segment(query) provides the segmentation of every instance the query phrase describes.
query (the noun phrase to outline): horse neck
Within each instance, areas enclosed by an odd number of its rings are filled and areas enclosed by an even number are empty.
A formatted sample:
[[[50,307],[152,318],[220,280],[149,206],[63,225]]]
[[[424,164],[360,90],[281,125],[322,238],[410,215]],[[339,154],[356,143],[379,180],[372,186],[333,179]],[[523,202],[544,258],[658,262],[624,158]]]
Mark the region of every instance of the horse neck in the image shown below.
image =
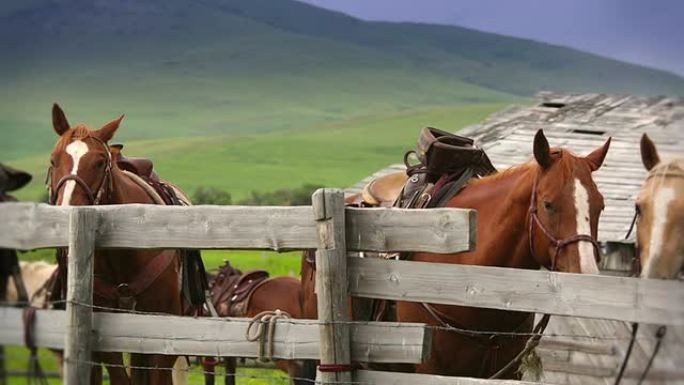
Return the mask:
[[[105,200],[105,204],[119,204],[136,203],[151,204],[155,203],[146,191],[135,183],[118,168],[113,166],[111,176],[112,179],[111,188],[112,189]]]
[[[529,249],[529,210],[533,186],[537,170],[534,164],[521,166],[482,180],[476,181],[466,187],[463,191],[450,201],[448,206],[473,208],[477,210],[478,235],[476,249],[471,255],[473,263],[483,265],[524,268],[538,268],[539,264],[535,260]]]

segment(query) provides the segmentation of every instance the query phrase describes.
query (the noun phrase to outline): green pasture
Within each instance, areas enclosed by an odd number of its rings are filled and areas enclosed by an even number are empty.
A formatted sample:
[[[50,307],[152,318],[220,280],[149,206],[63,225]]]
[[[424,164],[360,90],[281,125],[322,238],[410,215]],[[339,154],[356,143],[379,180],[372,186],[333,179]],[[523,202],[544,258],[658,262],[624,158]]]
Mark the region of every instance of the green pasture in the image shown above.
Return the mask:
[[[335,187],[346,187],[387,165],[401,162],[404,152],[414,147],[420,128],[429,125],[452,131],[480,121],[490,114],[505,107],[506,104],[494,103],[412,110],[398,113],[370,115],[340,122],[265,133],[161,138],[156,140],[134,140],[126,142],[124,152],[129,156],[147,156],[154,160],[157,171],[163,178],[173,182],[191,194],[200,186],[221,188],[231,193],[235,201],[246,197],[252,191],[271,191],[281,188],[294,188],[306,183]],[[43,183],[49,158],[49,151],[40,154],[8,161],[9,164],[32,172],[35,176],[32,183],[17,194],[23,200],[39,200],[45,193]],[[139,129],[124,122],[118,133]],[[55,136],[47,127],[45,135]]]

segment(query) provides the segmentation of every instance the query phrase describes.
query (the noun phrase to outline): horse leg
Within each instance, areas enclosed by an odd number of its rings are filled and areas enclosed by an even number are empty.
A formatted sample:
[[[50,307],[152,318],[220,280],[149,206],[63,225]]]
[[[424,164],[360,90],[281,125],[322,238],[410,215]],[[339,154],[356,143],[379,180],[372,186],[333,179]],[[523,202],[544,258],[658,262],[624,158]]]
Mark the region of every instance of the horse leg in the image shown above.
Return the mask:
[[[4,346],[0,346],[0,385],[6,385],[7,383],[6,361],[5,358],[5,350]]]
[[[111,385],[130,385],[130,380],[124,366],[123,357],[123,353],[94,353],[93,356],[95,362],[101,362],[105,367],[108,373],[110,382]],[[102,371],[101,366],[98,365],[100,381],[95,383],[95,368],[93,368],[93,374],[91,382],[93,385],[98,384],[96,385],[102,384]]]
[[[203,372],[205,383],[205,385],[215,385],[215,369],[220,359],[213,357],[201,357],[199,359]]]
[[[149,355],[147,362],[151,363],[150,367],[159,368],[158,370],[148,370],[149,385],[171,385],[173,381],[173,372],[172,370],[179,356],[159,355]]]
[[[225,357],[225,374],[224,385],[235,385],[236,380],[235,376],[236,372],[237,361],[235,357]]]
[[[184,356],[179,356],[176,360],[174,366],[172,374],[173,380],[172,378],[173,385],[187,385],[188,381],[188,377],[189,365],[188,357]]]

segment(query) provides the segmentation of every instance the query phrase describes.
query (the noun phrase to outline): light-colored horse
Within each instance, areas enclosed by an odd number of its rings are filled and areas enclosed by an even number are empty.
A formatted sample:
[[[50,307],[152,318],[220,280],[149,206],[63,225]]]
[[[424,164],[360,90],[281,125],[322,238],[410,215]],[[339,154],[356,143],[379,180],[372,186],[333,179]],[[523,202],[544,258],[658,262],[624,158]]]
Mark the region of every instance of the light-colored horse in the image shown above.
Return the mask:
[[[684,223],[684,158],[679,157],[661,158],[654,143],[645,133],[641,140],[641,155],[643,164],[649,172],[638,196],[636,208],[639,219],[637,229],[637,240],[641,269],[641,277],[645,278],[668,279],[676,278],[682,271],[684,267]]]
[[[43,261],[31,262],[20,261],[20,267],[22,276],[27,292],[28,296],[31,300],[31,305],[38,307],[42,307],[45,300],[44,296],[39,295],[35,296],[35,293],[43,288],[48,280],[55,270],[57,266]],[[18,301],[18,297],[12,277],[9,279],[7,291],[7,299],[8,303],[13,303]]]

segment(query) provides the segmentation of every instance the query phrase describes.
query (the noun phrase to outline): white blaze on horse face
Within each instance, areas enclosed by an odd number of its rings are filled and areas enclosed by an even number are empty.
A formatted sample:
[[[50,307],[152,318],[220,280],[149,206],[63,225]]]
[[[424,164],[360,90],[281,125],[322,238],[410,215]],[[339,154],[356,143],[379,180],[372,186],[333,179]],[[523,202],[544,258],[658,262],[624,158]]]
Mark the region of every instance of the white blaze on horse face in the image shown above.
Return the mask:
[[[70,155],[72,159],[73,164],[71,172],[71,175],[77,175],[80,161],[83,156],[88,153],[88,147],[86,143],[80,140],[76,140],[68,145],[66,148],[66,153]],[[68,206],[70,205],[73,193],[76,186],[76,181],[70,180],[65,183],[64,194],[62,199],[61,206]]]
[[[577,230],[576,234],[591,235],[590,214],[589,197],[586,189],[579,179],[575,179],[575,190],[574,194],[575,200],[576,216]],[[580,258],[580,272],[584,274],[599,274],[599,270],[595,258],[593,245],[589,242],[585,241],[580,241],[577,245]]]
[[[662,256],[663,246],[665,242],[665,235],[667,227],[668,207],[671,202],[675,199],[675,190],[671,187],[664,187],[657,190],[653,199],[653,206],[651,222],[651,230],[649,246],[648,259],[642,273],[642,277],[653,278],[656,273],[656,268]]]

